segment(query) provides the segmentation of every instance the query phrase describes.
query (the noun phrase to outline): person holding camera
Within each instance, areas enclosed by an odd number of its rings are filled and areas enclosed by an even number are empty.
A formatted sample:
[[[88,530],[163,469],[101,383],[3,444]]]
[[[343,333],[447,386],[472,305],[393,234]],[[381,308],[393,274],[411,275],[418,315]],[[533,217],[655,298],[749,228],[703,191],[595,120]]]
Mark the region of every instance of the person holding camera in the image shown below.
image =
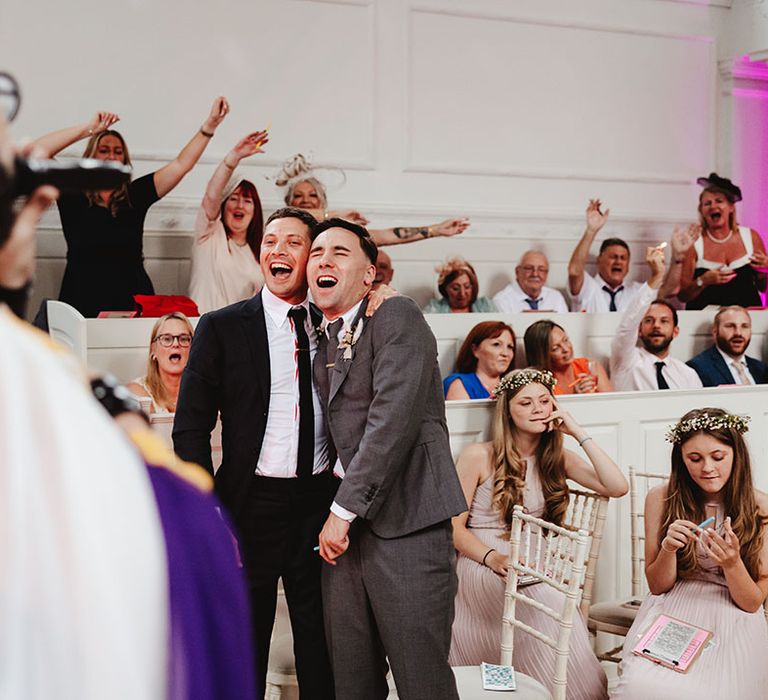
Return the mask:
[[[133,310],[135,294],[154,294],[154,289],[143,263],[143,235],[144,221],[149,208],[173,189],[196,164],[219,126],[229,111],[229,105],[225,97],[216,97],[205,121],[175,159],[154,172],[138,178],[116,189],[101,191],[63,193],[58,202],[63,232],[67,243],[67,261],[59,299],[75,307],[86,317],[94,317],[104,310]],[[110,128],[119,120],[118,115],[110,112],[97,112],[88,123],[77,125],[48,134],[36,140],[33,144],[43,157],[52,157],[78,140],[89,138],[83,157],[119,162],[130,167],[131,163],[126,143],[120,133]]]

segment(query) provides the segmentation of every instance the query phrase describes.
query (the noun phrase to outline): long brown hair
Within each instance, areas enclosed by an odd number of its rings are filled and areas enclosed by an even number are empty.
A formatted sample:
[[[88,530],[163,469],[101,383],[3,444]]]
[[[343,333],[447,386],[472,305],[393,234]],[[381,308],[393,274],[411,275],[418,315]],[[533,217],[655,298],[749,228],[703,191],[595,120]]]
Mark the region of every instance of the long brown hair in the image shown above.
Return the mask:
[[[158,333],[164,322],[171,319],[180,320],[185,324],[190,335],[194,335],[194,331],[192,325],[187,317],[182,312],[171,312],[159,318],[153,326],[150,338],[147,366],[145,381],[146,386],[153,399],[159,407],[168,410],[170,409],[173,402],[162,382],[159,369],[159,364],[153,353],[152,348]]]
[[[243,179],[237,185],[227,196],[223,198],[220,208],[220,219],[228,240],[231,236],[231,232],[226,224],[224,215],[227,202],[230,196],[240,191],[241,195],[249,197],[253,200],[254,208],[253,216],[247,228],[246,235],[246,241],[253,253],[257,261],[259,261],[261,240],[262,240],[264,227],[262,206],[256,186],[251,181]]]
[[[760,577],[760,555],[763,539],[763,528],[767,519],[759,515],[753,482],[749,452],[741,433],[734,427],[704,428],[686,433],[681,441],[674,444],[671,459],[671,473],[666,495],[662,525],[658,534],[659,548],[670,524],[679,518],[698,522],[704,519],[704,507],[706,498],[690,475],[683,459],[683,447],[692,437],[704,433],[733,449],[733,461],[731,475],[723,490],[723,503],[725,514],[731,517],[731,526],[740,544],[740,555],[753,581]],[[695,543],[691,542],[677,551],[677,571],[681,577],[692,576],[698,568]],[[690,411],[681,419],[681,423],[704,415],[715,416],[726,416],[726,412],[718,408],[704,408]]]
[[[560,325],[549,320],[539,320],[530,325],[526,330],[524,336],[524,344],[526,356],[526,361],[529,366],[544,370],[551,370],[550,355],[550,342],[551,334],[554,328],[558,328],[565,333],[564,329]]]
[[[500,336],[505,330],[511,334],[513,346],[516,342],[515,333],[511,326],[501,321],[486,321],[477,324],[469,331],[458,353],[456,361],[456,371],[460,373],[471,373],[476,371],[478,362],[472,348],[478,347],[485,339],[494,339]],[[514,356],[505,372],[511,369],[514,360]]]
[[[83,158],[93,158],[102,139],[107,136],[112,136],[118,139],[121,143],[124,156],[124,165],[131,167],[132,165],[126,142],[120,133],[114,130],[108,129],[90,137],[83,154]],[[116,189],[112,191],[108,203],[108,208],[112,216],[116,217],[120,210],[131,206],[128,187],[128,183],[126,182]],[[94,191],[86,191],[85,194],[90,206],[100,206],[102,201],[98,192]]]
[[[507,527],[511,526],[513,507],[522,503],[525,483],[525,463],[516,446],[517,431],[511,417],[509,406],[511,400],[526,384],[511,391],[505,391],[497,399],[491,428],[493,461],[492,504]],[[545,501],[544,519],[557,525],[562,525],[568,505],[569,492],[566,480],[565,459],[560,431],[554,430],[542,434],[535,453]]]

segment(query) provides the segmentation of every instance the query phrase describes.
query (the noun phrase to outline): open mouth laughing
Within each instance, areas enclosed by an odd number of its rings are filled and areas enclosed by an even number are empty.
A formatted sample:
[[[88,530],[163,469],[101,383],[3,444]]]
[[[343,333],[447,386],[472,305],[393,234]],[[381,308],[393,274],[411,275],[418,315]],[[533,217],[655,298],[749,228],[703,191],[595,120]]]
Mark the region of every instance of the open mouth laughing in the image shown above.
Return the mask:
[[[269,268],[270,273],[276,280],[284,280],[288,278],[293,271],[293,267],[284,262],[276,262],[278,261],[270,263]]]
[[[317,286],[320,288],[330,288],[334,287],[338,283],[338,279],[331,275],[326,274],[318,276],[317,281]]]

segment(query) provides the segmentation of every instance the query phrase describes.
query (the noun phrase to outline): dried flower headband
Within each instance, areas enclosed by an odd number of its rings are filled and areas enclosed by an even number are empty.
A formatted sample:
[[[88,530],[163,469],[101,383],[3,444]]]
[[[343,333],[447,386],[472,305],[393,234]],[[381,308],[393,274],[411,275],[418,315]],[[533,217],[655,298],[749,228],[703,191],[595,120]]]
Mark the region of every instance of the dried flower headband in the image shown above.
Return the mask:
[[[552,373],[546,370],[530,369],[524,369],[511,372],[502,378],[493,393],[492,398],[497,400],[503,393],[508,391],[513,392],[526,385],[532,383],[539,383],[552,390],[557,382]]]
[[[705,413],[678,423],[670,427],[666,434],[666,440],[672,443],[678,444],[682,442],[685,436],[694,432],[727,429],[734,429],[741,434],[745,433],[748,429],[748,422],[752,419],[748,416],[742,416],[731,414],[713,414]]]

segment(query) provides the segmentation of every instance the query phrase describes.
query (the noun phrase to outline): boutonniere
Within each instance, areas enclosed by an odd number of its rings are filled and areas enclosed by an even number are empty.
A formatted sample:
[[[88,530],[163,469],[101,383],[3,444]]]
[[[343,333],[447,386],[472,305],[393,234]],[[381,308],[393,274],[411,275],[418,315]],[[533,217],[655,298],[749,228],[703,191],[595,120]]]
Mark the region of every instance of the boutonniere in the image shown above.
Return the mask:
[[[358,321],[354,329],[349,328],[345,329],[344,334],[338,345],[338,350],[344,350],[343,360],[352,360],[352,349],[358,340],[363,330],[363,320],[361,317]]]

